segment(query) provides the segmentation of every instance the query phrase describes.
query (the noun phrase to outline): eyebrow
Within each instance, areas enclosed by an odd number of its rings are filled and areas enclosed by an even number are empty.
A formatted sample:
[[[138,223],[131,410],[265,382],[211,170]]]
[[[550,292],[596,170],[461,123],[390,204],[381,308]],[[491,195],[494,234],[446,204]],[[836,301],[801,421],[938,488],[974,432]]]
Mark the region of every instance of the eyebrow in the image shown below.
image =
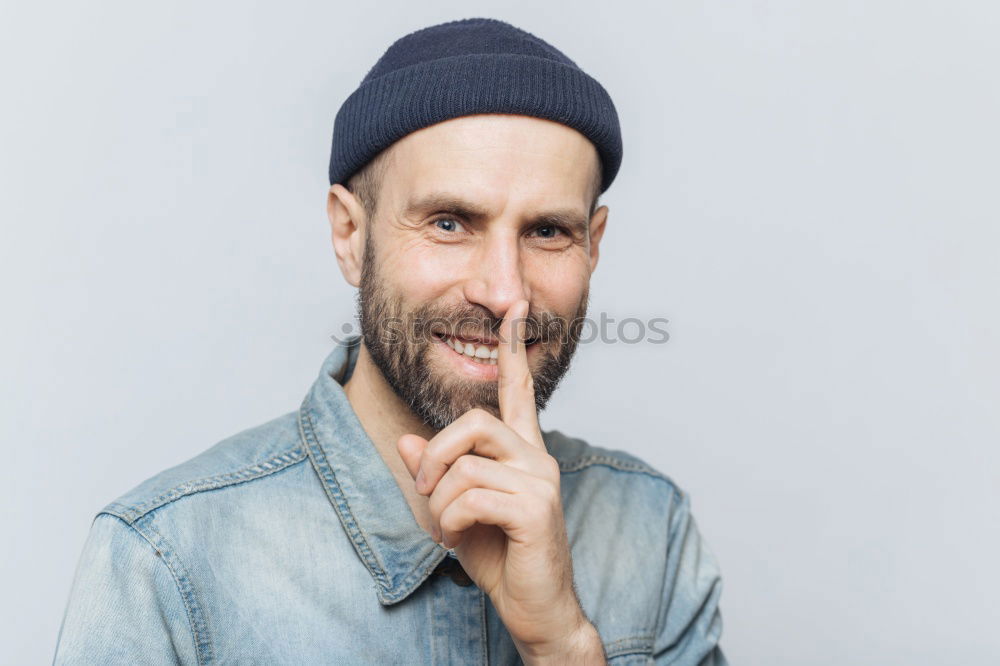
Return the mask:
[[[411,199],[403,210],[406,217],[419,217],[436,213],[444,213],[474,221],[484,221],[490,217],[488,210],[454,195],[442,192],[434,192],[427,195]],[[529,220],[530,224],[540,226],[554,225],[564,227],[577,232],[584,232],[589,226],[589,219],[573,209],[555,209],[534,215]]]

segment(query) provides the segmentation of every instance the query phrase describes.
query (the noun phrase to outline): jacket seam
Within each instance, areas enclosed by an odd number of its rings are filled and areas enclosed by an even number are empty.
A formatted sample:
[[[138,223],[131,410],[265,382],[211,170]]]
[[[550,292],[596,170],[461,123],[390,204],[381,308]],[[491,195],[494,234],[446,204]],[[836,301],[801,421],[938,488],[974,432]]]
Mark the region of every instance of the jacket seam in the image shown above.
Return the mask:
[[[440,562],[447,554],[439,547],[434,548],[401,580],[394,580],[381,558],[379,553],[372,545],[368,535],[353,513],[347,495],[342,488],[327,454],[319,440],[308,404],[312,394],[310,393],[301,406],[299,416],[299,432],[310,462],[348,537],[363,563],[375,580],[376,590],[380,603],[389,604],[398,602],[409,593],[414,582],[424,579]]]
[[[661,586],[660,599],[667,598],[666,603],[658,608],[654,621],[654,633],[657,627],[663,626],[675,603],[674,593],[667,594],[671,579],[671,568],[670,551],[672,546],[676,541],[682,523],[686,519],[691,520],[689,505],[689,500],[685,494],[678,490],[674,501],[667,514],[667,528],[666,555],[665,564],[668,569],[665,573]],[[660,638],[656,635],[653,646],[653,654],[656,655],[673,647],[678,642],[675,641],[662,647],[657,647],[656,640]],[[688,623],[678,635],[683,636],[687,630],[697,619],[699,612],[691,615]],[[702,607],[703,607],[707,600],[703,600]]]
[[[307,456],[321,481],[325,492],[333,505],[365,565],[376,579],[382,589],[387,590],[392,588],[384,567],[369,544],[367,536],[358,523],[343,492],[340,488],[333,470],[323,450],[319,447],[314,425],[310,415],[303,404],[299,418],[300,435],[307,451]]]
[[[263,461],[252,464],[237,470],[188,481],[176,485],[153,498],[134,505],[127,505],[114,501],[103,510],[120,518],[131,524],[137,521],[150,512],[183,497],[214,489],[230,486],[268,476],[291,466],[305,459],[306,454],[299,446]]]
[[[574,473],[596,465],[608,467],[621,471],[644,474],[667,482],[674,485],[668,477],[645,464],[626,461],[607,455],[595,454],[569,460],[559,460],[558,462],[561,473]]]
[[[711,585],[709,592],[705,594],[699,605],[691,612],[689,620],[679,632],[679,636],[684,637],[698,621],[707,606],[721,594],[722,580],[720,575],[714,579]],[[659,654],[668,651],[675,647],[683,639],[678,640],[658,648],[654,639],[653,648],[653,654]],[[709,647],[708,653],[716,646],[713,645]]]
[[[641,634],[615,640],[604,645],[607,660],[631,654],[653,654],[654,636],[647,634]]]
[[[195,597],[193,587],[186,571],[176,552],[167,540],[147,522],[140,527],[111,512],[103,511],[97,515],[105,514],[123,522],[126,527],[138,535],[152,547],[158,560],[162,562],[173,578],[178,593],[185,608],[194,644],[196,657],[198,664],[209,664],[213,659],[213,651],[203,612]]]

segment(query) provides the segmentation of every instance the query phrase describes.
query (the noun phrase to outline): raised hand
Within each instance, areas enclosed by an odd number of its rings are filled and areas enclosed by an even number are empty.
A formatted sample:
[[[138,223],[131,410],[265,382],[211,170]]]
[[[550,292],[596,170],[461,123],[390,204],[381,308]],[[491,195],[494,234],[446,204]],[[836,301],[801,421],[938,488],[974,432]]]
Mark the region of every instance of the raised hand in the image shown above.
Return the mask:
[[[532,381],[524,341],[524,323],[528,308],[528,301],[521,301],[509,309],[501,326],[498,360],[500,420],[481,408],[470,410],[428,441],[414,434],[401,437],[396,447],[415,480],[417,492],[426,496],[433,519],[432,537],[447,548],[452,548],[466,572],[491,599],[526,663],[546,660],[603,663],[603,652],[598,634],[582,612],[573,587],[572,565],[560,496],[560,476],[557,462],[546,450],[538,422]]]

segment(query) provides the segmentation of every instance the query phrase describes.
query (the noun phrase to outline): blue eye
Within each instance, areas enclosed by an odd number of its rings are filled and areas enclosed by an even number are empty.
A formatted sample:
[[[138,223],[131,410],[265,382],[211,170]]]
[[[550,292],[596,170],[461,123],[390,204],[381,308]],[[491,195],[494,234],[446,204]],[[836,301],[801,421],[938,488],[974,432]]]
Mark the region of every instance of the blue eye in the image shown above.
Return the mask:
[[[453,232],[461,229],[461,224],[457,221],[451,218],[440,218],[434,221],[434,224],[440,229],[447,232]]]
[[[544,238],[552,238],[556,236],[559,230],[554,226],[543,226],[536,229],[536,230],[539,235]]]

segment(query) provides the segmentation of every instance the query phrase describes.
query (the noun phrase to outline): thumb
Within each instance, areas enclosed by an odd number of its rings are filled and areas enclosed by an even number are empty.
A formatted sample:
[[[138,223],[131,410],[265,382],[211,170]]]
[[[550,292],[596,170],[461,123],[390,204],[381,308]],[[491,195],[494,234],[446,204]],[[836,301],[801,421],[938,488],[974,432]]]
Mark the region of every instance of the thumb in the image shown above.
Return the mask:
[[[419,470],[421,457],[425,448],[429,441],[415,434],[405,434],[398,439],[397,444],[397,450],[411,476],[415,478]]]

